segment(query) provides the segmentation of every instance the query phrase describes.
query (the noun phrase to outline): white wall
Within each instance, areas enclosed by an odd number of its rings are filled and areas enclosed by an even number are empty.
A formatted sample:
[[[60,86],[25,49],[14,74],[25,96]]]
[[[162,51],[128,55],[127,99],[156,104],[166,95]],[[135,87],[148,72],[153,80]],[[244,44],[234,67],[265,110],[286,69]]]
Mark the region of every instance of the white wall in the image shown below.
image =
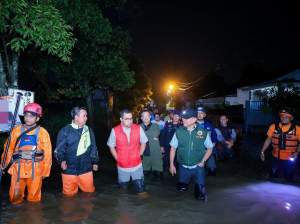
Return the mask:
[[[225,101],[225,98],[223,97],[214,97],[216,98],[200,99],[196,102],[201,105],[202,105],[207,108],[211,108],[221,105],[223,105]]]
[[[250,96],[251,94],[250,100],[252,101],[256,101],[260,100],[259,97],[256,96],[255,92],[258,91],[267,91],[267,95],[270,97],[271,97],[273,93],[274,95],[274,90],[277,91],[278,87],[275,85],[271,85],[267,86],[259,88],[253,89],[252,88],[251,92]],[[286,90],[291,89],[290,86],[292,84],[284,84],[281,86],[285,86],[286,88]],[[300,83],[292,83],[293,88],[294,87],[299,87],[300,89]]]
[[[240,105],[242,104],[245,109],[246,104],[244,103],[248,100],[250,100],[250,92],[249,90],[245,90],[238,88],[237,91],[237,96],[235,97],[230,96],[226,97],[225,98],[225,104],[232,105]]]
[[[243,105],[244,109],[246,106],[246,101],[252,100],[253,101],[257,101],[261,100],[259,98],[255,96],[254,92],[258,90],[267,90],[276,87],[276,86],[270,84],[270,86],[266,86],[259,88],[249,89],[251,88],[238,88],[237,91],[237,95],[235,96],[226,96],[223,102],[228,105]],[[211,98],[207,99],[202,99],[198,101],[202,103],[203,104],[210,104],[212,105],[217,104],[217,100],[215,100],[219,98]],[[300,87],[300,83],[294,83],[293,86],[298,87]],[[224,97],[219,97],[222,98]]]

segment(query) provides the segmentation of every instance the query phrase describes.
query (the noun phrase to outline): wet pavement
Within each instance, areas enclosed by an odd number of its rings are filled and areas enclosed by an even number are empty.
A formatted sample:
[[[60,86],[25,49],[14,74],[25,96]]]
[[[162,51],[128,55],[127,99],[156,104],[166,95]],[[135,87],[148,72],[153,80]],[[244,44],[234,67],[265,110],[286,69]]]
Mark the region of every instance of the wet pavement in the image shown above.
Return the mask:
[[[130,224],[151,223],[186,223],[190,224],[211,223],[215,224],[222,223],[247,223],[294,224],[300,224],[300,181],[290,185],[282,180],[271,182],[264,177],[264,172],[259,173],[258,170],[249,169],[254,164],[244,164],[240,161],[227,161],[219,164],[219,169],[216,177],[207,177],[208,202],[201,202],[193,199],[193,186],[186,192],[180,193],[175,190],[176,179],[166,174],[163,180],[152,180],[146,176],[147,189],[150,195],[145,198],[141,198],[134,194],[131,187],[128,192],[121,192],[116,186],[116,173],[111,159],[107,158],[102,162],[100,170],[95,176],[96,193],[90,194],[81,193],[73,198],[64,198],[61,193],[61,182],[58,170],[54,167],[51,177],[44,182],[43,191],[43,198],[41,203],[30,203],[26,202],[17,206],[10,205],[7,199],[7,186],[3,191],[1,218],[1,224],[8,223],[34,224],[39,223],[102,223]]]

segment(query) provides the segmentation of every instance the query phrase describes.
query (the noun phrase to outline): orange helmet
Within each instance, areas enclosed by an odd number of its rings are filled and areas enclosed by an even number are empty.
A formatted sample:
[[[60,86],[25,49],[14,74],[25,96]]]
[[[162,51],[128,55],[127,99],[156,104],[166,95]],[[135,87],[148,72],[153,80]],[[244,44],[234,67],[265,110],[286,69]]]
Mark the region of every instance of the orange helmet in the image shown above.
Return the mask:
[[[29,112],[31,112],[36,114],[40,117],[42,117],[42,108],[39,104],[35,103],[31,103],[27,104],[24,108],[24,113]]]

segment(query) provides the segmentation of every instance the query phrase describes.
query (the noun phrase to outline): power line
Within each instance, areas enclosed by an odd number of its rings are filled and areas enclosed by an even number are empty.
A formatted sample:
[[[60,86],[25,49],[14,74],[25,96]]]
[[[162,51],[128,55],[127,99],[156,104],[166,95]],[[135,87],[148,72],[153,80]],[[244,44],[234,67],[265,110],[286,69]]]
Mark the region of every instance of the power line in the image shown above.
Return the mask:
[[[193,87],[206,77],[206,76],[207,75],[203,76],[193,81],[189,82],[176,82],[177,89],[181,91],[185,91],[192,88]]]

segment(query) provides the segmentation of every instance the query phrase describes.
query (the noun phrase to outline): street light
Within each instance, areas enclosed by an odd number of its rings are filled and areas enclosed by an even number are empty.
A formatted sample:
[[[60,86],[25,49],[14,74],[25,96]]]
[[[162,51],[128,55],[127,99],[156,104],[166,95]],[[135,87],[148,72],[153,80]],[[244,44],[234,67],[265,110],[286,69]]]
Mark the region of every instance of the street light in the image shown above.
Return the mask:
[[[167,95],[168,95],[172,94],[175,90],[176,89],[176,85],[173,83],[169,83],[167,86]]]
[[[169,84],[168,89],[170,90],[174,90],[174,84]]]
[[[176,85],[172,83],[169,83],[167,86],[167,96],[169,97],[168,101],[166,105],[166,109],[168,110],[176,108],[175,107],[174,101],[173,99],[173,95],[176,89]]]

